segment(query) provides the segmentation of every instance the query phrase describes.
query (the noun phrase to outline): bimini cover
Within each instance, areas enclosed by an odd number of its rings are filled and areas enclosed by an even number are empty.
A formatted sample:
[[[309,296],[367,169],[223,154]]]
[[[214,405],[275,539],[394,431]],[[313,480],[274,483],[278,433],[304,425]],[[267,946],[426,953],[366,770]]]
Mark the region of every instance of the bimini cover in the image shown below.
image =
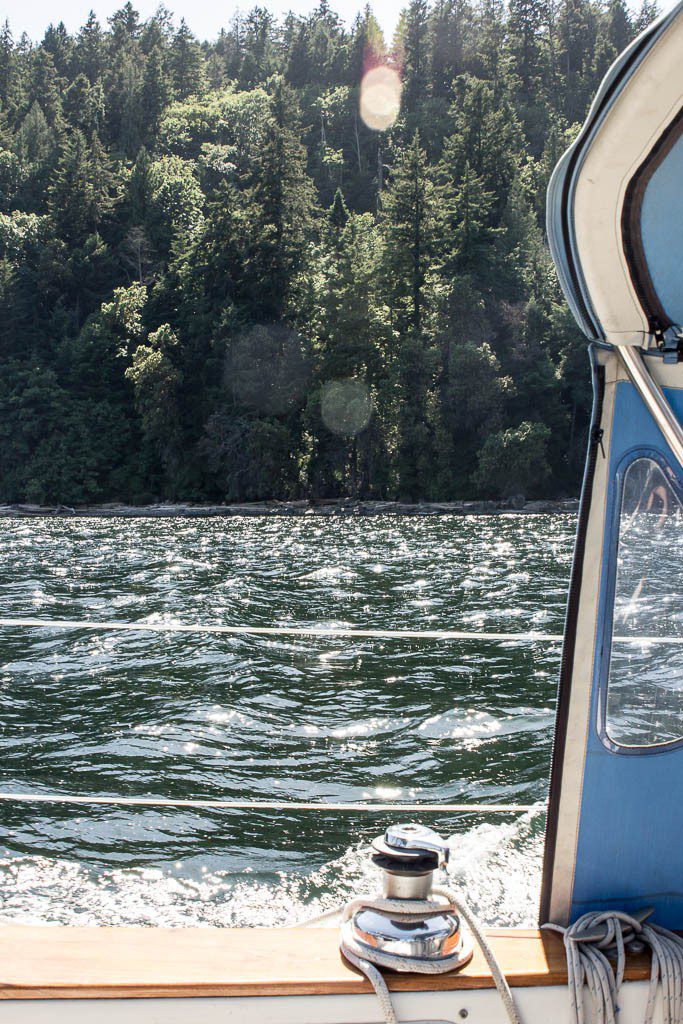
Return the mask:
[[[548,232],[551,249],[565,295],[582,330],[592,340],[605,340],[614,344],[649,346],[652,340],[683,324],[683,288],[680,281],[683,264],[683,1],[669,13],[654,23],[617,59],[604,80],[578,138],[559,163],[550,182],[548,197]]]

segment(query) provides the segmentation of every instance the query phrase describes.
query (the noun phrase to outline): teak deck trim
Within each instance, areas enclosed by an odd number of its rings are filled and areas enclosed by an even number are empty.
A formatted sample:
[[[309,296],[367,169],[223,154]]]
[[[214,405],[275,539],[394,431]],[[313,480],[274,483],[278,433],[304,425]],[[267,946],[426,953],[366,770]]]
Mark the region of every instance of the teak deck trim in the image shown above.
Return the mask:
[[[340,956],[337,929],[171,929],[132,927],[60,927],[9,925],[0,927],[0,999],[163,998],[362,994],[371,990],[366,980]],[[489,930],[492,946],[511,985],[525,987],[567,984],[564,946],[559,936],[532,930]],[[395,991],[453,990],[492,987],[491,975],[478,949],[469,965],[461,972],[438,976],[386,974],[389,987]],[[649,955],[629,957],[628,980],[649,979]]]

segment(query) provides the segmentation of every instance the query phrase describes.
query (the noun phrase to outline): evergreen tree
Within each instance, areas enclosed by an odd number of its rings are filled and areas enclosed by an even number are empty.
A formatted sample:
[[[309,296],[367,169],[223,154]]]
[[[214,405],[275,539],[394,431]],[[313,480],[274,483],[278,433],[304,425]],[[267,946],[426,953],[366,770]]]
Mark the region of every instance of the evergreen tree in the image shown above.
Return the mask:
[[[0,103],[5,111],[10,111],[18,99],[15,93],[16,85],[16,59],[14,51],[14,43],[9,23],[6,19],[0,31]]]
[[[88,235],[95,233],[113,207],[115,200],[113,180],[106,155],[97,141],[89,146],[82,132],[75,129],[64,144],[48,190],[48,207],[59,236],[71,246],[83,245]]]
[[[635,19],[633,29],[635,33],[639,33],[643,31],[656,19],[660,12],[657,0],[642,0],[638,13]]]
[[[400,45],[403,69],[403,110],[409,130],[413,131],[419,127],[427,100],[429,79],[429,24],[427,0],[410,0],[401,28]]]
[[[105,49],[101,27],[93,11],[90,11],[86,22],[76,38],[75,59],[78,66],[92,84],[103,76],[105,64]]]
[[[296,275],[301,267],[309,238],[314,202],[312,183],[306,172],[306,153],[300,141],[299,111],[294,94],[282,78],[275,78],[270,84],[270,112],[261,153],[258,182],[254,192],[254,200],[259,210],[258,277],[261,289],[261,316],[278,318],[285,313]]]
[[[39,48],[32,56],[28,77],[26,101],[28,107],[35,103],[39,104],[50,127],[57,133],[61,133],[64,125],[61,96],[61,88],[62,84],[58,76],[50,52]]]
[[[465,62],[466,30],[473,13],[464,0],[437,0],[430,17],[430,72],[431,92],[434,97],[449,100],[453,99],[455,79],[466,71]]]
[[[204,62],[202,53],[198,43],[190,31],[183,18],[173,40],[171,48],[171,68],[175,95],[181,99],[185,99],[190,96],[202,94],[204,75]]]
[[[273,18],[267,10],[261,7],[254,7],[248,14],[241,25],[241,57],[239,83],[242,88],[253,88],[266,83],[276,70],[276,61]]]
[[[544,31],[550,19],[550,0],[510,0],[508,20],[508,51],[511,63],[514,95],[518,112],[535,155],[540,151],[545,128],[545,110],[544,97],[548,84],[548,49]]]
[[[421,148],[419,135],[416,131],[411,142],[399,155],[392,173],[391,186],[384,195],[381,221],[385,240],[385,259],[383,272],[395,327],[401,335],[413,334],[420,337],[429,311],[429,303],[427,291],[428,278],[436,242],[436,203],[434,186],[425,151]]]
[[[102,87],[99,80],[95,85],[91,85],[86,75],[81,73],[75,78],[64,92],[63,105],[64,115],[71,126],[80,130],[89,138],[101,131],[104,121],[104,100]]]
[[[489,292],[495,287],[498,258],[496,242],[501,229],[494,227],[494,193],[486,189],[483,179],[475,173],[470,164],[466,162],[456,182],[448,179],[441,190],[439,207],[441,239],[444,255],[439,268],[440,273],[449,281],[461,276],[468,276],[484,290]]]
[[[391,311],[392,325],[397,335],[398,347],[394,364],[394,381],[398,398],[397,421],[397,470],[399,493],[408,497],[431,494],[429,481],[433,438],[429,415],[434,373],[434,355],[428,331],[432,304],[430,271],[435,252],[437,230],[435,190],[426,156],[416,132],[409,146],[401,153],[393,170],[391,184],[384,197],[382,213],[382,225],[385,242],[383,278]]]
[[[111,44],[114,51],[124,49],[133,41],[138,39],[141,33],[141,27],[138,13],[133,6],[131,0],[127,0],[123,7],[114,13],[108,20],[111,32]]]
[[[597,37],[597,25],[592,4],[587,0],[566,0],[557,22],[558,51],[557,55],[559,71],[562,79],[562,94],[564,98],[562,112],[567,123],[571,124],[580,118],[597,83],[590,74],[592,58],[601,45]],[[604,38],[611,52],[616,56],[610,36],[610,29],[605,25]]]
[[[322,495],[440,498],[577,492],[591,405],[584,348],[553,274],[544,238],[545,191],[551,170],[573,137],[603,73],[620,49],[656,15],[650,0],[635,15],[623,0],[510,0],[509,16],[502,0],[411,0],[401,16],[391,54],[367,5],[347,31],[327,0],[309,14],[278,20],[261,6],[235,17],[215,41],[201,44],[163,8],[144,21],[129,1],[102,28],[93,13],[75,36],[53,25],[39,44],[0,32],[0,500],[79,501],[165,497],[228,499]],[[361,86],[367,71],[388,63],[403,74],[403,111],[392,130],[375,132],[360,117]]]
[[[58,26],[50,25],[46,31],[42,42],[41,49],[50,54],[57,75],[63,80],[69,80],[74,56],[75,45],[73,40],[69,35],[63,22],[59,22]]]
[[[31,107],[21,123],[15,137],[15,147],[20,159],[26,167],[44,166],[48,164],[56,148],[56,135],[49,125],[40,105],[36,100]]]
[[[141,94],[141,105],[143,126],[142,130],[145,141],[151,146],[156,139],[161,119],[171,99],[173,92],[172,80],[168,70],[165,56],[160,46],[154,46],[147,54],[144,71]]]

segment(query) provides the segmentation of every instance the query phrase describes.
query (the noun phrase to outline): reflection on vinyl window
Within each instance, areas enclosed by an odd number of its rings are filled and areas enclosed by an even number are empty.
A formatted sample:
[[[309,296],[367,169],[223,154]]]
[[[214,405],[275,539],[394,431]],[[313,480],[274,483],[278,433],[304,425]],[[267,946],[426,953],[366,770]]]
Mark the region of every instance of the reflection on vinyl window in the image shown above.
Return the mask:
[[[618,553],[610,672],[607,693],[605,726],[608,738],[617,745],[628,747],[652,747],[676,741],[683,735],[683,509],[669,473],[651,458],[640,457],[630,464],[625,474],[619,526]]]

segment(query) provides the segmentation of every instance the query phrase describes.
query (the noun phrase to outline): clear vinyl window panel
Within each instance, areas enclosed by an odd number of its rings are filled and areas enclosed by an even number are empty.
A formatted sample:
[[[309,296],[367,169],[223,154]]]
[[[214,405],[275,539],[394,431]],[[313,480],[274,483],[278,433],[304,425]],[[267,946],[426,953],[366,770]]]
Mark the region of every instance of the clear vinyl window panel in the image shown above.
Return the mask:
[[[619,747],[648,748],[673,743],[683,738],[683,537],[683,508],[678,488],[672,473],[652,457],[639,457],[628,466],[624,476],[620,509],[611,657],[605,712],[605,731],[608,739]]]

